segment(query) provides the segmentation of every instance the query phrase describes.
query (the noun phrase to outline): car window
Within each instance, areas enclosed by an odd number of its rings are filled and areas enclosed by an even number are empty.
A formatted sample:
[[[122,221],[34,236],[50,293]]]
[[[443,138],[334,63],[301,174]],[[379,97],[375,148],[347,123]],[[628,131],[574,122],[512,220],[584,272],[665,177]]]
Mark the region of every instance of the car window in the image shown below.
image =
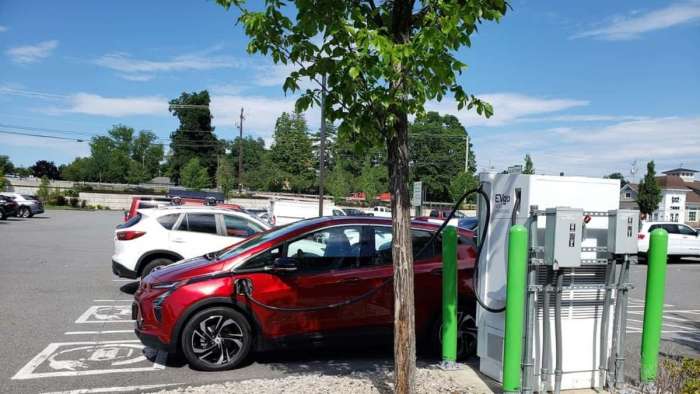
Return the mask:
[[[689,227],[685,225],[677,225],[679,233],[682,235],[689,235],[696,236],[696,234],[695,230],[694,230]]]
[[[439,217],[439,214],[437,210],[431,210],[429,216],[432,217]]]
[[[344,213],[342,211],[335,209],[332,210],[334,216],[344,216]]]
[[[663,229],[664,229],[663,225],[655,224],[657,225],[651,225],[649,228],[648,232],[650,233],[655,230],[660,228]]]
[[[666,229],[669,234],[679,234],[678,226],[674,224],[666,224],[662,225],[664,229]]]
[[[242,265],[240,269],[244,270],[253,269],[261,269],[267,266],[271,266],[277,258],[282,256],[282,248],[278,246],[263,252],[251,258],[246,262]]]
[[[156,208],[158,205],[158,203],[153,201],[140,201],[138,207],[138,209],[149,209]]]
[[[361,226],[344,226],[325,229],[308,234],[289,243],[287,247],[287,256],[297,259],[300,272],[318,272],[355,267],[359,266],[359,261],[361,245]]]
[[[170,214],[162,216],[157,219],[161,226],[168,230],[171,230],[176,222],[180,215],[179,213],[175,214]]]
[[[198,213],[187,213],[183,222],[178,229],[182,231],[198,232],[200,233],[217,234],[217,230],[215,216],[214,214]]]
[[[223,215],[224,219],[224,223],[227,236],[238,237],[247,237],[263,230],[262,228],[253,222],[248,220],[247,219],[232,215]]]
[[[374,254],[371,263],[372,265],[392,264],[392,239],[391,227],[381,226],[372,226],[373,237],[370,237],[370,242],[374,242]],[[424,260],[437,255],[441,254],[441,241],[439,236],[419,257],[417,255],[430,239],[432,235],[431,232],[420,230],[412,230],[412,244],[414,260]]]

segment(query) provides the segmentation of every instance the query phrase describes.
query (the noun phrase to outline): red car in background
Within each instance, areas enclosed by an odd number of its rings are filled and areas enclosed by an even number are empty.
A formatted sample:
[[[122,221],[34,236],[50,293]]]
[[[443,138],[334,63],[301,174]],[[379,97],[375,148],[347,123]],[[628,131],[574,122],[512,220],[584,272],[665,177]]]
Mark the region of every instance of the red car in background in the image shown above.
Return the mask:
[[[181,352],[193,368],[214,371],[237,367],[253,351],[294,344],[314,344],[327,339],[358,340],[366,344],[373,338],[391,341],[393,331],[392,238],[390,219],[367,217],[322,217],[301,221],[258,234],[221,251],[182,261],[154,271],[141,280],[132,309],[137,335],[145,345],[171,352]],[[438,349],[441,318],[441,241],[428,242],[439,226],[424,222],[412,222],[415,269],[416,335],[432,340]],[[471,231],[460,229],[458,246],[460,333],[459,354],[464,355],[475,350],[475,332],[473,322],[475,306],[471,280],[476,252]]]
[[[124,219],[125,222],[134,217],[139,209],[148,209],[174,205],[182,205],[193,206],[210,205],[228,209],[241,210],[241,206],[234,204],[227,204],[219,202],[215,200],[209,199],[169,197],[134,196],[128,212],[125,212]]]

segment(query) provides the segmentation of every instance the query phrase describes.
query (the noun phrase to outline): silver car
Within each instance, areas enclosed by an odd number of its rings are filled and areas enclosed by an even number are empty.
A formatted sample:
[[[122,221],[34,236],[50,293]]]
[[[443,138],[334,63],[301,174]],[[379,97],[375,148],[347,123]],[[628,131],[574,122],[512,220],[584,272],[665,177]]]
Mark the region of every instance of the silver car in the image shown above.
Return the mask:
[[[9,192],[4,192],[0,194],[1,195],[8,197],[14,200],[18,204],[17,215],[18,217],[29,218],[37,214],[44,213],[44,209],[43,205],[37,197],[31,195]]]

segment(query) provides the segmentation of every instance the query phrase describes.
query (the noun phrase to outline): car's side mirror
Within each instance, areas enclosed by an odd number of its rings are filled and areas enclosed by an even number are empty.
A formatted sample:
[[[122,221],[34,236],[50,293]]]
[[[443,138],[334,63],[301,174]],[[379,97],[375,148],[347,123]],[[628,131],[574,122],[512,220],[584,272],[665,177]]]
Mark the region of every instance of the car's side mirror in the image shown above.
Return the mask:
[[[274,260],[272,265],[267,267],[269,271],[278,272],[294,272],[298,270],[299,263],[297,259],[290,257],[279,257]]]

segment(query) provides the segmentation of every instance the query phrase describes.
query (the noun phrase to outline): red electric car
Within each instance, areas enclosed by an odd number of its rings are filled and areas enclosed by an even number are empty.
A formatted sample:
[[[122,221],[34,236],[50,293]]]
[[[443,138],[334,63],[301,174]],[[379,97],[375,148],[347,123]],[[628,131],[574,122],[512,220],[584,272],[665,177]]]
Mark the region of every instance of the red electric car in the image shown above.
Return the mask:
[[[277,346],[316,344],[328,339],[362,338],[363,343],[371,337],[391,340],[393,327],[392,244],[391,221],[387,218],[361,217],[324,217],[305,220],[257,234],[221,251],[182,261],[154,271],[143,279],[136,293],[132,311],[136,324],[136,333],[145,345],[173,352],[182,352],[192,367],[203,370],[220,370],[234,368],[246,358],[251,350],[262,350]],[[412,226],[415,273],[416,328],[418,337],[439,341],[441,314],[441,243],[439,237],[427,247],[423,248],[438,228],[436,224],[414,221]],[[476,252],[472,232],[460,229],[458,246],[460,331],[459,354],[471,353],[475,348],[473,317],[475,305],[471,284],[471,277]]]

